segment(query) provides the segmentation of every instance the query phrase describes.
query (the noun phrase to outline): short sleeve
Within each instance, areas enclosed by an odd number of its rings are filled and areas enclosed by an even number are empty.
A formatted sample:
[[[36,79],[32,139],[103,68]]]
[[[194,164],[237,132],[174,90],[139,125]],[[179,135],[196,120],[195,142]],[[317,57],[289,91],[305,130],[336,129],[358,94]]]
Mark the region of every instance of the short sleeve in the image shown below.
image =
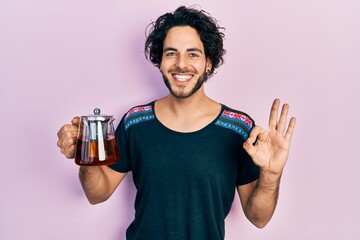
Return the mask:
[[[111,168],[116,171],[124,173],[130,171],[131,171],[130,153],[129,148],[129,139],[126,132],[124,122],[125,116],[125,114],[117,127],[115,133],[115,137],[118,145],[120,156],[120,160],[116,163],[108,166]]]
[[[258,179],[259,177],[259,173],[260,171],[258,166],[254,164],[254,163],[251,158],[242,147],[241,149],[240,158],[238,162],[237,169],[237,186],[244,185]]]

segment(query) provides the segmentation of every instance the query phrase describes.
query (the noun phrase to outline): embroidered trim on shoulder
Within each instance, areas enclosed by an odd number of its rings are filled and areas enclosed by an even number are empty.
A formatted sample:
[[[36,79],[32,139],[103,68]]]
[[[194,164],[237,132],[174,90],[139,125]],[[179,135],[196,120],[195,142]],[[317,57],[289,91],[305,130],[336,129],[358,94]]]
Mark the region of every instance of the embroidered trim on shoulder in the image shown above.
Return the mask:
[[[145,121],[151,120],[155,118],[151,105],[147,105],[145,106],[141,106],[135,107],[129,110],[124,118],[125,130],[129,128],[131,126],[142,122]]]
[[[250,117],[245,114],[238,112],[228,110],[224,110],[219,118],[216,122],[215,124],[222,127],[230,129],[236,132],[242,136],[243,136],[245,140],[248,138],[249,133],[251,130],[253,126],[253,121]]]

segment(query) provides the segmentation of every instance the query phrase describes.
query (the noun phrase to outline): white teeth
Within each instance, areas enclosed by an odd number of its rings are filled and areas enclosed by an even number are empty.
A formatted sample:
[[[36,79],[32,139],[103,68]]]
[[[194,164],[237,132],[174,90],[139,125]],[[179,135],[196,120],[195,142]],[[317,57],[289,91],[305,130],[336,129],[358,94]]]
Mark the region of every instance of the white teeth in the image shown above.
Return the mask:
[[[172,76],[177,79],[175,80],[181,81],[185,81],[189,80],[192,76],[193,75],[183,75],[177,74]]]

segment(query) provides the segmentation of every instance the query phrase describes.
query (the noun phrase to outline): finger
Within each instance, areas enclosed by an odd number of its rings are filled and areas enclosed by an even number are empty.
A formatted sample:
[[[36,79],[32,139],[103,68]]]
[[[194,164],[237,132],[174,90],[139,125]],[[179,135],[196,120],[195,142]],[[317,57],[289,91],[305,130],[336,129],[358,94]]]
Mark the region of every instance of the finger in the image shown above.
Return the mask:
[[[284,104],[282,108],[279,121],[277,125],[276,129],[282,133],[282,135],[284,135],[286,123],[286,121],[289,109],[289,105],[288,104]]]
[[[61,147],[64,149],[69,149],[73,146],[76,146],[77,140],[76,135],[75,137],[71,137],[65,140],[63,141],[65,142],[63,142]]]
[[[77,116],[73,118],[71,122],[73,125],[79,126],[80,121],[80,117]]]
[[[268,138],[269,134],[269,132],[272,130],[268,129],[267,131],[260,133],[257,137],[257,141],[265,142]]]
[[[64,127],[67,125],[65,125],[61,127],[57,133],[58,138],[60,138],[64,131]]]
[[[60,138],[57,142],[57,145],[60,149],[62,146],[62,140]]]
[[[78,129],[76,126],[69,124],[68,125],[64,125],[59,131],[57,134],[58,136],[58,140],[57,145],[61,148],[65,141],[70,138],[77,137]]]
[[[247,140],[244,142],[243,147],[250,157],[256,156],[255,155],[257,151],[257,146],[256,142],[259,136],[264,133],[264,132],[263,128],[257,125],[251,130],[251,131]]]
[[[73,129],[77,129],[77,127],[71,124],[67,124],[63,125],[57,133],[58,138],[62,138],[61,137],[65,132],[75,130]]]
[[[68,131],[71,127],[72,126],[76,128],[76,130],[79,125],[80,121],[80,117],[77,116],[75,117],[71,120],[71,124],[66,124],[61,127],[57,134],[58,138],[59,137],[63,134],[64,131]]]
[[[253,142],[252,138],[249,137],[244,143],[243,146],[244,150],[247,152],[250,157],[251,157],[255,156],[257,149],[256,151],[257,147],[257,146],[254,145],[255,141],[255,139]]]
[[[57,145],[60,149],[62,154],[67,158],[74,158],[75,154],[76,144],[80,119],[79,117],[75,117],[71,120],[71,124],[66,124],[61,127],[57,134],[58,138]]]
[[[275,129],[277,125],[278,117],[278,110],[280,103],[280,99],[276,98],[273,103],[271,109],[269,120],[269,126],[270,128]]]
[[[76,132],[77,134],[78,128],[76,125],[69,124],[65,124],[67,125],[62,126],[60,130],[58,131],[57,135],[60,139],[64,133],[72,132]]]
[[[296,123],[296,118],[294,117],[293,116],[290,120],[287,131],[286,130],[285,139],[288,140],[290,143],[293,134]]]
[[[74,156],[76,147],[77,140],[78,139],[74,137],[66,139],[62,142],[60,147],[61,151],[61,153],[65,155],[68,158],[72,158]]]
[[[66,158],[71,159],[75,157],[75,148],[77,147],[73,146],[72,146],[68,149],[61,149],[61,153],[64,155],[65,155]]]
[[[259,135],[264,133],[264,129],[261,127],[257,125],[251,130],[251,131],[247,140],[248,141],[249,141],[253,144],[255,143]]]

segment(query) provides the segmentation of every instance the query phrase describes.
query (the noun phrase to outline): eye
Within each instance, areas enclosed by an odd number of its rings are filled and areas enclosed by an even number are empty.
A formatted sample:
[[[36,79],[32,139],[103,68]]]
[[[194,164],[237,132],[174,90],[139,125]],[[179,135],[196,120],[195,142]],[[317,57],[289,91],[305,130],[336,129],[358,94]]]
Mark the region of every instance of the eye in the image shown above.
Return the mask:
[[[176,53],[174,52],[168,52],[164,55],[166,56],[170,56],[168,57],[175,56],[176,56]]]
[[[192,58],[198,57],[198,54],[194,53],[190,53],[189,56]]]

